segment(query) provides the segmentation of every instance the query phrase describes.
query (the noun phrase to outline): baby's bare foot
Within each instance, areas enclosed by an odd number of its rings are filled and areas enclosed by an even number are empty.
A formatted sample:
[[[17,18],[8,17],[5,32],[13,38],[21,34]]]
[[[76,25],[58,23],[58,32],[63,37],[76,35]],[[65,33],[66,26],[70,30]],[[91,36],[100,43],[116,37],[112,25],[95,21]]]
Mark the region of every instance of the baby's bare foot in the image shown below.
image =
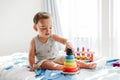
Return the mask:
[[[95,63],[89,63],[88,66],[89,69],[91,69],[95,68],[97,64]]]

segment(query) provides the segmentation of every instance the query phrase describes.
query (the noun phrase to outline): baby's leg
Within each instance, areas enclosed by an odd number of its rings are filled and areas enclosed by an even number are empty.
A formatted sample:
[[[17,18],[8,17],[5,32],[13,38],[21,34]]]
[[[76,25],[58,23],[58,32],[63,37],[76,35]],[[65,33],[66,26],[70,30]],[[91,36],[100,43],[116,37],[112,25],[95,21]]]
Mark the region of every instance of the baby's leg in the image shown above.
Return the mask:
[[[76,61],[79,68],[83,68],[92,69],[96,67],[96,63],[87,63],[79,61]]]
[[[56,63],[63,65],[65,60],[65,55],[59,55],[61,56],[57,56],[54,61]]]
[[[63,65],[58,64],[51,61],[44,61],[41,66],[42,70],[43,69],[56,70],[62,70],[63,69]]]

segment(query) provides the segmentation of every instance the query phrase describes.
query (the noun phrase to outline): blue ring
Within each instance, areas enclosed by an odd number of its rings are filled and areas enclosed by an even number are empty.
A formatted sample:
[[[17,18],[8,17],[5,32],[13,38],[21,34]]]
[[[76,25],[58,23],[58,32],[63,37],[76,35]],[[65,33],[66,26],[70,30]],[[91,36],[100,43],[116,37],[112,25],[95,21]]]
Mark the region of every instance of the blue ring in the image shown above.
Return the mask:
[[[72,55],[68,55],[67,54],[66,59],[74,59],[74,56]]]

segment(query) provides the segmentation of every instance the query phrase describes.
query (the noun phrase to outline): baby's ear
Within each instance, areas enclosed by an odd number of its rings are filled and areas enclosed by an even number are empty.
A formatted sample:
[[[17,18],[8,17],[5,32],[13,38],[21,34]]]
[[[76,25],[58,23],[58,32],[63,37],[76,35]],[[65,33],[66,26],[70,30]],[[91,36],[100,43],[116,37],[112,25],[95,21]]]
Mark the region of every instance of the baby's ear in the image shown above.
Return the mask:
[[[37,26],[35,25],[34,24],[33,28],[36,32],[37,30]]]

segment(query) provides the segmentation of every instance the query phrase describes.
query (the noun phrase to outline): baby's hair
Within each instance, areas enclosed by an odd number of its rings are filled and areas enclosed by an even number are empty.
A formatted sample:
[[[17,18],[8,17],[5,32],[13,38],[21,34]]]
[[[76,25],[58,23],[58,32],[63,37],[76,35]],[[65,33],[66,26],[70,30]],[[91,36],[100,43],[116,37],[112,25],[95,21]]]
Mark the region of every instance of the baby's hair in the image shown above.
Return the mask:
[[[34,24],[37,24],[40,19],[48,19],[52,16],[47,12],[39,12],[34,16],[33,20]]]

